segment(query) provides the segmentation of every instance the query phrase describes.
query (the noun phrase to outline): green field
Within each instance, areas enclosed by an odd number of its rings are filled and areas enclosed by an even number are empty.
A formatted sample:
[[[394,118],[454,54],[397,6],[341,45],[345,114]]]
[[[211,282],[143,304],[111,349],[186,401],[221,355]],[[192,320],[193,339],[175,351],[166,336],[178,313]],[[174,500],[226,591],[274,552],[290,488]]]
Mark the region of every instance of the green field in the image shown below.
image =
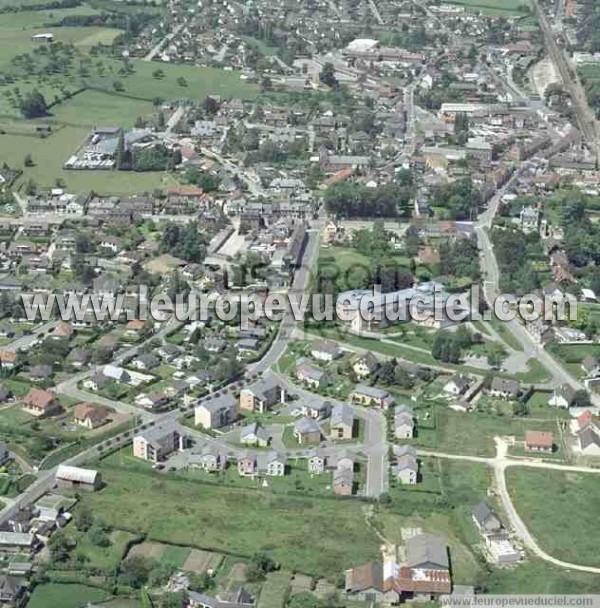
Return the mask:
[[[100,602],[108,598],[109,594],[103,590],[79,584],[70,584],[48,583],[37,586],[34,591],[28,604],[28,608],[58,608],[84,608],[90,603]]]
[[[521,468],[508,468],[507,473],[507,484],[516,509],[541,547],[554,557],[575,563],[596,566],[600,566],[600,555],[597,548],[597,538],[593,532],[596,528],[598,512],[597,508],[600,503],[600,480],[596,474],[575,473],[551,470],[536,470]]]
[[[111,525],[137,529],[148,534],[147,539],[196,546],[209,550],[222,550],[249,557],[258,550],[269,551],[275,560],[285,567],[316,575],[335,577],[345,568],[374,558],[378,555],[379,541],[372,531],[356,523],[363,518],[361,502],[330,499],[315,499],[276,495],[249,490],[241,490],[166,478],[158,475],[105,469],[101,466],[106,488],[100,492],[84,496],[81,500]]]
[[[430,420],[421,424],[417,423],[417,435],[415,439],[411,440],[413,444],[431,450],[459,454],[486,456],[491,456],[495,454],[494,436],[515,436],[517,440],[522,440],[526,430],[542,430],[557,433],[556,422],[551,419],[540,421],[536,420],[530,421],[526,418],[520,418],[507,415],[494,415],[475,411],[468,414],[458,413],[446,408],[439,408],[435,407],[434,423]]]
[[[447,4],[464,6],[466,10],[473,12],[479,12],[483,14],[496,15],[501,15],[506,16],[511,14],[522,15],[527,14],[527,9],[530,9],[530,5],[529,0],[447,0]]]

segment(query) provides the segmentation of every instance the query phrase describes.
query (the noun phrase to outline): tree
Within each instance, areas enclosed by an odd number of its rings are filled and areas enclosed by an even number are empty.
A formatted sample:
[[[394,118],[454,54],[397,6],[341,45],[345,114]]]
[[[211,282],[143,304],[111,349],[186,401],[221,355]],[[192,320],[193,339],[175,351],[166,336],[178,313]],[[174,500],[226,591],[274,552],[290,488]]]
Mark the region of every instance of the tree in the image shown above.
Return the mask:
[[[57,531],[50,539],[48,545],[50,556],[52,561],[61,563],[67,561],[70,552],[72,548],[70,541],[62,531]]]
[[[494,369],[498,369],[501,365],[503,361],[506,356],[506,352],[504,348],[499,344],[494,343],[489,345],[486,349],[486,355],[488,364]]]
[[[74,523],[78,531],[87,532],[91,528],[94,523],[94,518],[92,513],[88,506],[82,505],[76,512],[74,518]]]
[[[110,546],[111,544],[110,538],[103,522],[99,521],[96,521],[89,530],[88,535],[91,543],[95,546],[105,548]]]
[[[335,68],[331,62],[325,62],[322,69],[320,73],[320,80],[322,83],[335,89],[339,84],[337,79],[335,76]]]
[[[187,87],[188,84],[186,79],[182,76],[181,76],[177,78],[176,82],[178,86],[183,87]]]
[[[163,593],[153,602],[153,606],[156,606],[156,608],[180,608],[183,606],[187,605],[188,600],[188,596],[187,592],[183,591],[177,592],[171,592]]]
[[[30,167],[34,166],[34,163],[31,154],[26,154],[24,158],[24,163],[23,163],[25,167]]]
[[[20,100],[19,107],[21,112],[25,118],[35,118],[45,116],[47,113],[47,105],[44,97],[36,88],[34,90],[24,95]]]
[[[120,577],[123,583],[130,586],[138,589],[148,582],[149,575],[156,565],[156,561],[139,556],[134,556],[124,561],[121,566]]]
[[[113,89],[118,92],[124,91],[124,86],[122,82],[118,80],[115,80],[113,83]]]

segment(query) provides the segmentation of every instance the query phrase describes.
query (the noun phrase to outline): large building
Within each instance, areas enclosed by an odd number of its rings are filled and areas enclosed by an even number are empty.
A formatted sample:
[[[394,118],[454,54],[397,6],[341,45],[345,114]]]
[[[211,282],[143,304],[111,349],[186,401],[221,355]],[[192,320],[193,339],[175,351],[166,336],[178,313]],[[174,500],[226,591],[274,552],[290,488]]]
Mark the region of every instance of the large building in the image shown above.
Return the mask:
[[[57,470],[56,477],[57,484],[61,487],[68,487],[78,489],[83,489],[93,491],[99,489],[102,485],[102,480],[101,475],[98,471],[71,466],[64,465],[60,465]]]
[[[179,451],[185,448],[186,438],[177,425],[165,424],[149,428],[133,438],[133,455],[138,458],[156,463],[164,459],[170,454],[175,451]]]

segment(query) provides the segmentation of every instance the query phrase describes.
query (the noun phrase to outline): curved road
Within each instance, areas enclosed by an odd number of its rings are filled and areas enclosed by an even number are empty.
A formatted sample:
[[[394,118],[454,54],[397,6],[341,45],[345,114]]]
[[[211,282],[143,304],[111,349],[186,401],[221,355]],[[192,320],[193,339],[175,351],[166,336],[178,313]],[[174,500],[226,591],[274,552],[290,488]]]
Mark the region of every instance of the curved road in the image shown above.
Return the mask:
[[[502,505],[512,528],[517,536],[529,550],[539,558],[562,568],[597,574],[600,574],[600,567],[589,566],[567,562],[558,559],[550,555],[541,548],[517,512],[510,496],[506,482],[505,470],[510,467],[520,467],[539,468],[596,474],[600,474],[600,469],[559,464],[523,458],[510,457],[507,453],[507,442],[503,439],[496,436],[496,456],[492,458],[443,453],[431,451],[418,451],[418,455],[455,460],[459,460],[484,464],[492,468],[494,476],[494,480],[501,499]]]

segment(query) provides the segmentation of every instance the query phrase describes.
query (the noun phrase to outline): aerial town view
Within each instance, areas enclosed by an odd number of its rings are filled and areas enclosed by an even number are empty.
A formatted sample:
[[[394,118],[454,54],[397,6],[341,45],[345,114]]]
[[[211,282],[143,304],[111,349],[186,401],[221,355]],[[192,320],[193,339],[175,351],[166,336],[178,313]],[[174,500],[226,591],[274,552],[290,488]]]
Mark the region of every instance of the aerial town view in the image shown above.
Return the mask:
[[[0,0],[0,606],[28,608],[433,608],[545,606],[600,608],[600,0]]]

